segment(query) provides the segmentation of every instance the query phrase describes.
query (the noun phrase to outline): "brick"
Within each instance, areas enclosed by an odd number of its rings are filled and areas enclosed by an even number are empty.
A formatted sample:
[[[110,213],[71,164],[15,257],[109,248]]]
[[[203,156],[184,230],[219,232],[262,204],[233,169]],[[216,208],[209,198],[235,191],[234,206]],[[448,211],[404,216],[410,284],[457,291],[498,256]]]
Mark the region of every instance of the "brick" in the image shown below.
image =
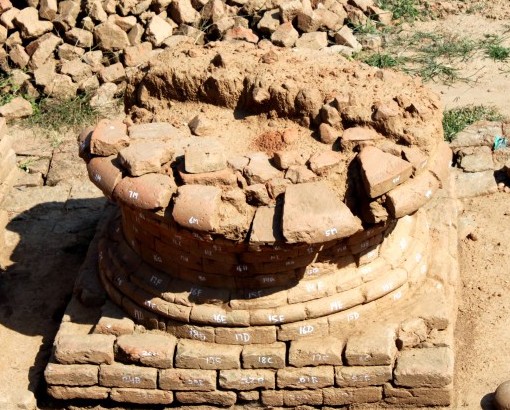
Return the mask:
[[[260,392],[261,396],[261,401],[263,405],[267,407],[282,406],[284,405],[283,396],[283,391],[279,390],[264,390]]]
[[[230,186],[237,186],[237,178],[235,173],[231,170],[227,168],[219,171],[199,173],[193,174],[185,172],[181,163],[177,167],[180,177],[185,185],[202,185],[215,186],[219,185]]]
[[[217,328],[215,332],[215,337],[216,343],[220,343],[233,345],[240,344],[240,345],[270,343],[276,342],[276,328],[273,326],[265,326],[265,327],[231,328]]]
[[[303,389],[318,389],[334,385],[334,368],[331,366],[320,366],[316,367],[286,368],[277,371],[277,386],[280,388]]]
[[[118,337],[115,346],[117,360],[140,364],[146,366],[161,368],[167,368],[172,367],[176,342],[176,338],[170,335],[161,335],[146,333],[148,334],[139,334],[123,335]]]
[[[357,271],[364,282],[368,282],[379,278],[384,275],[391,270],[391,266],[387,263],[385,259],[380,257],[358,268]]]
[[[341,387],[363,387],[377,385],[383,385],[387,382],[391,381],[392,377],[392,365],[386,366],[353,366],[335,367],[335,385]]]
[[[331,170],[341,163],[344,157],[340,153],[333,151],[324,151],[319,153],[312,155],[309,160],[309,165],[311,170],[318,175],[322,176],[327,174]]]
[[[259,369],[252,369],[248,370],[242,369],[244,370],[220,370],[219,375],[219,384],[223,389],[242,390],[251,390],[260,388],[265,389],[275,389],[275,374],[273,370]]]
[[[440,181],[440,188],[448,187],[448,177],[449,177],[453,154],[451,149],[448,143],[443,141],[438,144],[436,152],[432,156],[429,160],[428,167],[429,171]]]
[[[266,154],[262,153],[256,153],[250,157],[250,160],[247,166],[244,167],[243,173],[245,177],[250,185],[255,184],[263,184],[272,179],[273,178],[277,178],[282,176],[281,172],[272,166]]]
[[[388,272],[383,276],[368,282],[364,286],[364,293],[367,302],[372,301],[377,299],[395,290],[404,285],[407,281],[407,272],[403,269],[398,268]]]
[[[138,323],[143,325],[150,329],[154,329],[165,330],[165,323],[163,319],[154,313],[146,309],[142,308],[137,304],[132,301],[127,297],[122,298],[122,306],[125,311]],[[126,293],[125,289],[122,293]]]
[[[127,128],[125,124],[117,120],[109,120],[103,119],[97,124],[91,136],[90,147],[91,153],[102,156],[116,155],[121,149],[129,145],[130,140],[127,134]]]
[[[116,402],[140,404],[171,404],[173,401],[173,393],[166,391],[145,389],[131,388],[112,388],[110,395],[110,399]]]
[[[402,351],[398,358],[394,373],[394,383],[399,386],[412,387],[443,387],[449,385],[453,379],[453,368],[454,362],[453,351],[447,347],[436,347],[425,349],[414,349]]]
[[[190,320],[205,324],[212,324],[217,326],[221,325],[228,326],[248,326],[250,323],[250,313],[244,310],[230,311],[225,310],[221,307],[202,305],[196,305],[191,308]]]
[[[102,191],[105,196],[111,198],[114,190],[117,185],[122,179],[122,172],[116,156],[102,157],[95,157],[90,160],[87,165],[87,169],[90,180]]]
[[[279,307],[274,309],[259,309],[250,311],[250,324],[259,326],[262,325],[271,325],[294,322],[302,320],[306,318],[306,314],[304,304],[294,304]]]
[[[283,341],[296,340],[300,338],[316,336],[318,337],[328,335],[329,329],[327,318],[320,318],[318,319],[314,319],[298,322],[281,325],[277,335],[278,340]]]
[[[176,400],[184,404],[201,404],[205,403],[209,406],[214,405],[225,407],[228,407],[234,405],[237,399],[236,393],[228,391],[224,391],[214,390],[216,391],[198,392],[175,392]]]
[[[55,399],[64,400],[78,399],[95,400],[103,400],[108,398],[110,390],[109,388],[96,386],[84,387],[55,386],[54,386],[48,386],[48,394]]]
[[[341,405],[363,404],[370,403],[376,403],[382,400],[382,387],[363,387],[361,388],[327,388],[323,390],[324,404],[336,406]]]
[[[425,406],[429,407],[436,406],[442,406],[447,407],[453,404],[453,392],[452,385],[441,388],[414,388],[412,389],[396,388],[389,383],[384,385],[384,390],[385,402],[389,404],[398,405]]]
[[[131,176],[140,176],[152,172],[160,172],[161,168],[161,165],[169,161],[173,158],[174,152],[171,146],[160,141],[143,141],[141,142],[134,142],[128,147],[122,149],[119,153],[119,158],[124,167],[127,169]]]
[[[360,221],[353,215],[344,203],[340,201],[329,184],[325,182],[314,182],[289,186],[286,190],[283,217],[283,234],[289,243],[303,242],[314,243],[350,236],[361,229]]]
[[[331,365],[342,365],[342,355],[345,344],[345,340],[339,337],[328,336],[315,339],[294,340],[290,343],[289,354],[289,365],[300,368],[306,366]]]
[[[267,289],[243,289],[232,294],[230,299],[229,304],[232,309],[265,309],[276,308],[287,303],[287,288],[269,288]]]
[[[316,318],[328,315],[335,312],[351,308],[365,302],[365,298],[361,289],[359,288],[349,290],[327,297],[311,301],[305,303],[305,308],[308,318]]]
[[[147,389],[153,389],[157,388],[157,379],[158,373],[157,369],[140,367],[141,366],[125,365],[116,363],[111,365],[101,365],[100,368],[99,377],[100,385],[107,387],[129,387]]]
[[[114,191],[114,197],[124,203],[143,209],[154,209],[167,207],[173,194],[176,192],[176,185],[172,178],[166,175],[152,173],[143,175],[135,178],[125,177],[122,181],[118,183]]]
[[[366,146],[358,156],[361,167],[361,172],[365,189],[371,198],[375,198],[389,191],[409,179],[412,173],[412,165],[408,162],[391,154],[386,153],[373,146]]]
[[[109,302],[108,302],[103,306],[101,317],[94,328],[94,333],[114,335],[119,336],[125,334],[130,334],[134,332],[134,322],[129,318],[115,305]]]
[[[219,344],[188,340],[180,340],[177,346],[175,363],[175,367],[181,368],[198,369],[240,369],[240,364],[241,346],[227,346]]]
[[[243,347],[242,354],[242,364],[243,368],[253,369],[262,368],[280,369],[285,367],[286,355],[286,347],[284,343],[276,342],[274,343],[270,344],[248,345]]]
[[[260,399],[260,392],[255,390],[253,391],[241,391],[237,393],[237,398],[239,401],[248,402],[258,402]]]
[[[99,367],[92,365],[62,365],[53,363],[49,363],[44,372],[45,381],[48,384],[72,386],[89,386],[96,385],[98,382]]]
[[[167,321],[167,332],[168,332],[181,339],[183,338],[188,339],[201,341],[203,342],[214,343],[215,340],[214,327],[198,326],[190,325],[178,322],[172,321]]]
[[[185,163],[185,171],[192,174],[219,171],[225,169],[227,165],[225,154],[225,148],[220,143],[215,140],[203,138],[192,142],[185,151],[184,159]]]
[[[172,215],[175,221],[182,226],[196,230],[203,231],[213,231],[219,227],[219,210],[221,198],[221,190],[216,187],[200,185],[185,185],[178,188],[178,194],[176,198]]]
[[[333,283],[336,282],[336,277],[324,275],[318,278],[299,282],[299,284],[288,290],[288,303],[290,304],[299,303],[315,299],[322,298],[333,293],[337,290]]]
[[[160,370],[159,379],[159,387],[164,390],[199,391],[212,391],[216,389],[216,376],[217,374],[215,370],[182,369],[166,369],[164,370]]]
[[[66,335],[58,338],[55,348],[55,359],[62,364],[91,364],[112,363],[114,359],[113,348],[115,337],[111,335],[90,334],[88,335]]]
[[[365,265],[377,259],[380,255],[380,249],[381,245],[376,245],[365,250],[356,255],[355,256],[357,263],[358,267]]]
[[[345,357],[349,366],[375,366],[392,364],[396,353],[396,330],[394,325],[376,325],[364,330],[362,334],[350,337],[347,342],[345,353]]]
[[[321,405],[323,402],[323,396],[321,390],[303,390],[299,391],[285,390],[283,392],[283,400],[285,406],[290,406],[313,405]]]
[[[341,135],[343,148],[351,149],[356,145],[360,143],[365,142],[372,141],[384,138],[383,136],[372,129],[364,127],[352,127],[344,130],[342,136]]]

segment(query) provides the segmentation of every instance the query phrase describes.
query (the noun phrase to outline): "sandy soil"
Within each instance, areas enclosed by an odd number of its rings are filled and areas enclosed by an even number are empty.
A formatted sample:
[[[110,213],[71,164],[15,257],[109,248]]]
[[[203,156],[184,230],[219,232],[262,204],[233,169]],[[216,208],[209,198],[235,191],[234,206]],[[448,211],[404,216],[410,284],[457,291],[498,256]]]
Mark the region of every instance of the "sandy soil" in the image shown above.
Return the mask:
[[[1,272],[0,295],[0,398],[8,396],[30,399],[30,392],[35,393],[39,400],[40,409],[46,407],[41,380],[42,371],[51,353],[51,345],[64,308],[71,292],[74,279],[92,233],[92,229],[104,205],[97,190],[89,186],[81,188],[71,180],[60,187],[28,188],[22,184],[15,189],[8,208],[13,221],[8,226],[9,249],[0,250],[5,257],[10,255],[11,265],[5,272]],[[492,393],[499,383],[510,378],[510,283],[508,269],[510,262],[510,229],[505,229],[510,220],[510,204],[507,194],[499,193],[490,196],[468,199],[461,202],[459,247],[462,289],[456,333],[456,352],[455,409],[492,409]],[[463,73],[474,80],[448,86],[433,83],[429,85],[438,92],[447,108],[469,104],[495,105],[505,114],[510,116],[510,106],[507,102],[510,88],[509,63],[495,63],[482,56],[476,56],[462,65]],[[506,0],[480,2],[462,1],[480,6],[477,14],[449,14],[438,20],[417,23],[413,29],[428,30],[453,30],[464,35],[480,36],[487,32],[503,35],[508,28],[504,19],[510,17],[510,2]],[[18,150],[27,150],[34,142],[34,135],[19,133]],[[75,154],[69,153],[70,160],[75,162],[76,172],[84,177],[84,167]],[[38,146],[37,151],[51,156],[54,151],[50,146]],[[71,144],[75,136],[67,135],[63,139]],[[492,18],[482,17],[481,12]]]

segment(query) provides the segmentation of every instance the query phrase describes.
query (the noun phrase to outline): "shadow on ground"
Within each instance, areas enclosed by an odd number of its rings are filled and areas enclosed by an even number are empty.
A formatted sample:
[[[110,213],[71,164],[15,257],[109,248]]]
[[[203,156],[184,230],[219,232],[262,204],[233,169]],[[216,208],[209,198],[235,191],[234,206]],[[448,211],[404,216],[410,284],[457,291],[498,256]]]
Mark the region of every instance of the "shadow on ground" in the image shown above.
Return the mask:
[[[42,203],[16,215],[7,226],[7,238],[17,243],[12,253],[6,256],[12,261],[7,268],[0,270],[0,338],[5,356],[11,358],[2,371],[7,381],[3,388],[9,393],[9,383],[13,384],[12,388],[26,388],[44,401],[44,392],[43,371],[51,354],[53,341],[68,302],[72,294],[77,273],[86,253],[90,241],[94,235],[97,223],[104,211],[106,202],[102,197],[92,199],[72,199],[62,202],[50,202]]]

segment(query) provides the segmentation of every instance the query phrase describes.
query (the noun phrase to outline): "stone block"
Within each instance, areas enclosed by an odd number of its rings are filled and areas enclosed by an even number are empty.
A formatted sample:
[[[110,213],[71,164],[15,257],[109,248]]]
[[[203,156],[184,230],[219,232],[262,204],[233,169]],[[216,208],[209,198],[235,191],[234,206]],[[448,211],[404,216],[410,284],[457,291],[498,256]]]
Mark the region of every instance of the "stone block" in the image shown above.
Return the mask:
[[[286,355],[286,347],[284,343],[276,342],[277,343],[268,344],[248,345],[243,347],[242,354],[242,364],[243,368],[253,369],[260,368],[280,369],[285,367]]]
[[[283,398],[283,391],[281,390],[265,390],[261,391],[261,403],[267,407],[283,406],[284,403]]]
[[[101,386],[110,387],[121,387],[143,389],[157,389],[158,370],[154,368],[149,368],[131,365],[125,365],[116,363],[109,365],[100,365],[99,380]]]
[[[261,369],[244,369],[242,370],[220,370],[219,375],[219,386],[225,389],[240,390],[267,389],[275,389],[275,372],[271,370]]]
[[[324,151],[319,153],[312,155],[309,160],[309,165],[311,170],[318,175],[321,176],[327,175],[328,171],[334,168],[341,163],[342,159],[342,155],[340,153],[332,151]]]
[[[128,47],[124,51],[123,60],[124,58],[124,64],[128,67],[136,67],[142,65],[146,63],[150,60],[152,49],[152,44],[149,42],[143,42],[143,43]]]
[[[155,14],[151,19],[147,26],[146,31],[146,36],[147,40],[151,42],[154,47],[159,47],[166,39],[172,35],[173,29],[171,25],[162,18]]]
[[[325,387],[334,386],[334,370],[333,366],[318,366],[316,367],[308,367],[279,369],[277,372],[277,384],[278,388],[303,389],[320,389]]]
[[[81,386],[92,386],[97,384],[98,382],[99,367],[94,365],[64,365],[52,363],[49,363],[44,372],[45,382],[50,385]]]
[[[282,232],[282,218],[281,207],[258,207],[252,224],[250,238],[250,242],[256,244],[260,244],[264,243],[271,244],[275,242],[281,242],[284,240]]]
[[[159,379],[159,388],[164,390],[185,391],[214,391],[216,388],[217,371],[213,370],[183,369],[166,369],[164,370],[160,370]]]
[[[240,369],[240,364],[241,346],[226,346],[221,344],[209,343],[199,341],[187,340],[180,340],[177,346],[175,361],[175,367],[193,369]]]
[[[129,127],[129,135],[132,140],[164,140],[179,139],[185,137],[181,131],[170,124],[165,122],[153,122],[155,123],[134,124]]]
[[[62,364],[100,364],[105,363],[109,364],[113,363],[114,357],[113,344],[114,346],[115,336],[109,335],[92,334],[86,335],[63,335],[57,339],[55,349],[55,359]]]
[[[483,171],[485,172],[468,173],[456,172],[456,181],[455,185],[458,198],[467,198],[491,194],[497,192],[498,189],[494,174],[494,171]]]
[[[95,40],[100,49],[104,51],[116,51],[125,49],[131,45],[126,32],[116,24],[110,22],[106,22],[100,24],[95,27],[93,32]]]
[[[317,31],[315,32],[303,33],[300,38],[296,39],[295,46],[297,48],[309,49],[314,50],[321,50],[327,47],[328,43],[328,37],[326,32]]]
[[[122,63],[115,63],[103,68],[99,70],[98,74],[101,82],[106,83],[120,83],[126,79],[126,72]]]
[[[115,346],[116,356],[118,360],[130,363],[134,363],[157,368],[169,368],[173,366],[173,359],[176,342],[176,338],[170,335],[149,334],[138,334],[122,335],[118,337]]]
[[[67,41],[74,45],[78,47],[87,48],[92,48],[94,40],[93,38],[93,34],[89,31],[75,27],[65,33]]]
[[[398,358],[394,373],[394,381],[397,386],[413,387],[444,387],[450,384],[453,379],[453,374],[454,358],[452,349],[447,347],[437,347],[435,348],[413,349],[402,351]]]
[[[271,35],[271,41],[276,45],[281,47],[285,47],[289,48],[294,46],[299,37],[299,33],[293,26],[291,22],[285,22],[277,28]]]
[[[393,363],[397,351],[395,342],[396,338],[396,333],[395,326],[391,325],[373,325],[361,334],[349,337],[346,347],[345,354],[346,361],[349,366],[374,366],[389,365]]]
[[[345,345],[345,341],[341,338],[329,336],[316,339],[295,340],[290,343],[288,359],[289,357],[289,365],[300,368],[306,366],[331,365],[342,366],[342,355]]]

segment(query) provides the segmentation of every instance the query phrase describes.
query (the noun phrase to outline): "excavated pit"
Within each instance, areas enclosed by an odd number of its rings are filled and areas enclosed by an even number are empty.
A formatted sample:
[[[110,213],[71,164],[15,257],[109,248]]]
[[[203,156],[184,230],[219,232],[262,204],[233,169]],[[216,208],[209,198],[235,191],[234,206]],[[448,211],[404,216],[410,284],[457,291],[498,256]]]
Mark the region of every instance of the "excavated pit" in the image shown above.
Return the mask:
[[[50,395],[61,399],[90,398],[140,404],[229,406],[246,403],[290,407],[301,405],[341,407],[359,404],[449,406],[453,379],[453,333],[456,279],[456,212],[449,179],[451,152],[442,139],[441,112],[437,97],[415,80],[387,70],[380,70],[322,53],[300,53],[238,44],[214,46],[163,51],[149,67],[130,78],[126,100],[127,122],[103,120],[80,135],[80,155],[86,162],[91,179],[118,207],[92,246],[69,309],[87,310],[81,303],[102,305],[104,293],[132,319],[122,316],[108,301],[87,325],[75,326],[70,313],[57,336],[55,354],[45,373]]]

